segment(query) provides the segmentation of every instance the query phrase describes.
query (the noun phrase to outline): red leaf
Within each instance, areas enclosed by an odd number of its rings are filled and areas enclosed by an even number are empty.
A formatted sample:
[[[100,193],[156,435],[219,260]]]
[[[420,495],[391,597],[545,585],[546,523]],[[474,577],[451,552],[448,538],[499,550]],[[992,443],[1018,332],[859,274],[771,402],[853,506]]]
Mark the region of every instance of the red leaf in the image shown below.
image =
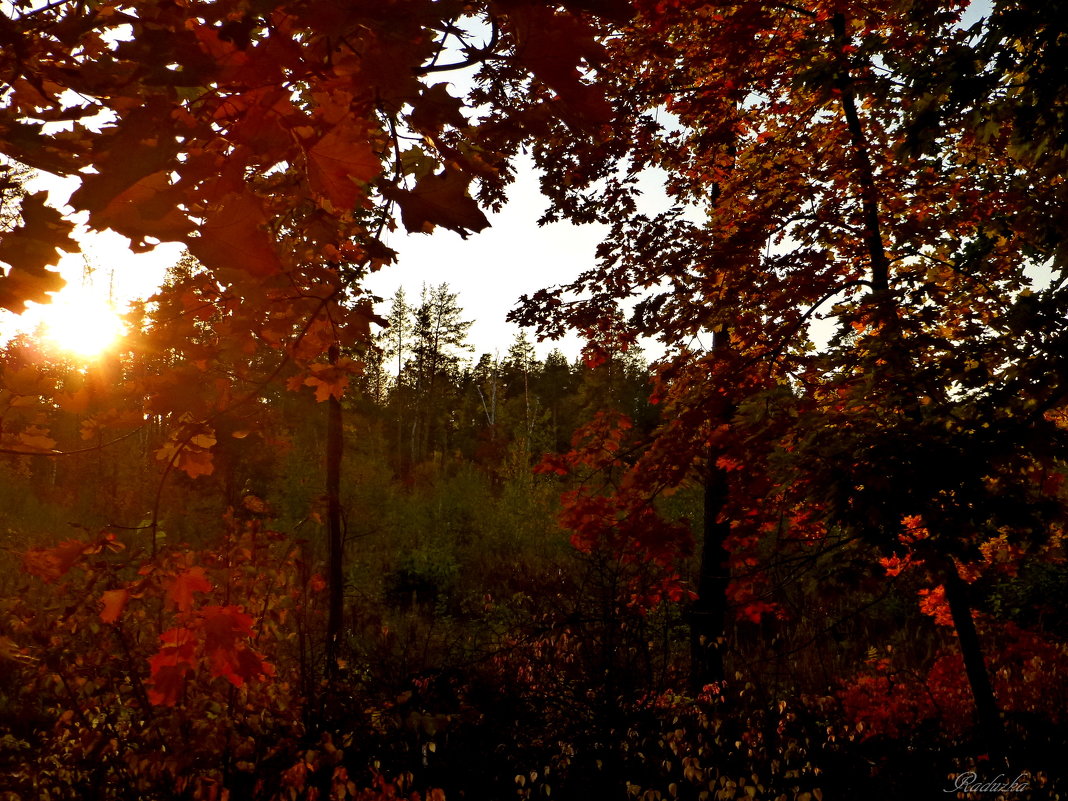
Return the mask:
[[[184,687],[186,673],[190,672],[190,667],[184,663],[176,664],[162,664],[158,666],[153,665],[148,695],[150,703],[157,706],[174,706],[179,698]]]
[[[267,219],[259,199],[249,191],[226,195],[200,228],[200,236],[186,239],[190,252],[205,264],[221,270],[235,270],[258,277],[266,277],[279,273],[282,268],[271,237],[266,229]]]
[[[179,611],[188,611],[192,608],[193,598],[193,593],[200,592],[210,592],[214,586],[205,578],[203,567],[193,567],[175,576],[168,584],[166,588],[166,598],[173,603]]]
[[[582,83],[582,63],[595,66],[604,56],[603,48],[596,39],[593,29],[583,20],[571,14],[533,5],[529,5],[513,10],[519,41],[516,57],[518,61],[555,92],[563,103],[569,122],[584,127],[588,125],[598,126],[611,123],[613,112],[601,87]]]
[[[114,623],[121,615],[129,598],[129,591],[125,589],[118,589],[105,591],[102,596],[103,609],[100,614],[101,621],[105,623]]]
[[[150,703],[154,705],[174,706],[183,691],[186,674],[193,669],[195,658],[195,644],[192,633],[185,628],[169,629],[160,636],[162,644],[158,653],[149,658],[150,674],[148,695]]]
[[[98,228],[110,227],[135,240],[149,236],[164,240],[180,240],[190,232],[192,225],[178,207],[182,197],[179,190],[171,185],[169,170],[162,170],[143,177],[131,186],[110,200],[104,208],[95,213],[93,221]]]
[[[345,120],[327,132],[307,153],[309,180],[312,191],[328,200],[334,211],[354,210],[367,195],[361,186],[377,177],[381,170],[381,161],[370,145],[367,129]]]
[[[253,618],[234,606],[208,606],[201,610],[205,640],[205,649],[213,675],[222,677],[238,688],[248,680],[274,673],[274,667],[263,660],[262,656],[248,646],[246,640],[250,637]]]

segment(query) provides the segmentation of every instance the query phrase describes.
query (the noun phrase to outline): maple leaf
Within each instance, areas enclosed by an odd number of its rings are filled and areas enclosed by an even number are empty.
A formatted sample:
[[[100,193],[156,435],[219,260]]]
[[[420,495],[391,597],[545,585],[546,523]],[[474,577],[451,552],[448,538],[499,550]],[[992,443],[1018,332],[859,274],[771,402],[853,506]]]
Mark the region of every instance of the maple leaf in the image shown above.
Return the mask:
[[[249,91],[222,99],[214,117],[221,122],[233,118],[228,132],[232,140],[246,145],[262,156],[270,163],[276,163],[296,148],[292,131],[286,123],[292,120],[302,121],[302,114],[296,109],[286,91],[278,86],[257,87]]]
[[[227,194],[211,212],[199,230],[199,236],[187,238],[186,242],[190,252],[200,260],[216,269],[237,271],[257,277],[268,277],[281,271],[282,267],[271,236],[267,231],[267,218],[260,201],[250,190]]]
[[[126,110],[113,125],[105,128],[100,134],[95,155],[97,169],[94,173],[81,176],[81,186],[71,195],[70,204],[76,208],[89,210],[92,223],[97,226],[96,216],[147,176],[163,172],[166,176],[175,165],[174,156],[176,145],[173,138],[172,101],[162,96],[156,95],[145,98],[138,105]],[[172,136],[166,136],[170,127]],[[111,222],[122,222],[113,218]],[[127,233],[118,227],[120,233]]]
[[[5,367],[3,375],[3,385],[11,393],[27,400],[16,400],[11,405],[29,405],[34,401],[28,400],[35,396],[51,396],[55,386],[55,382],[39,366],[30,364],[22,367]]]
[[[516,55],[517,60],[554,91],[566,106],[565,111],[568,121],[580,128],[605,125],[613,120],[613,112],[602,87],[583,83],[580,66],[583,61],[594,66],[603,58],[603,48],[597,41],[590,25],[576,16],[531,4],[517,9],[513,13],[517,16],[519,39]]]
[[[165,663],[167,658],[157,655],[149,659],[151,668],[150,680],[147,692],[150,703],[156,706],[175,706],[184,688],[186,675],[191,669],[189,665],[183,662],[172,664]]]
[[[25,310],[25,302],[49,303],[48,293],[60,290],[66,282],[56,273],[45,268],[58,263],[58,251],[77,252],[79,245],[69,236],[74,225],[63,218],[59,212],[45,204],[46,192],[39,192],[22,198],[19,214],[23,222],[18,228],[0,234],[0,262],[10,266],[6,275],[0,275],[0,307],[19,313]]]
[[[920,608],[923,613],[934,619],[935,623],[940,626],[953,627],[954,623],[948,600],[946,596],[945,586],[940,584],[933,589],[923,588],[917,591],[920,598]]]
[[[171,439],[155,452],[158,460],[173,464],[193,479],[203,475],[210,475],[214,469],[212,453],[210,449],[215,445],[217,440],[212,431],[208,430],[189,437],[184,441],[180,440],[182,429],[172,432]],[[83,430],[83,437],[87,436]]]
[[[92,544],[83,541],[71,539],[67,540],[52,548],[32,548],[23,555],[23,567],[27,572],[40,578],[49,583],[53,582],[67,573]]]
[[[461,113],[462,101],[449,94],[447,90],[448,83],[439,83],[422,89],[419,98],[413,101],[413,110],[410,116],[411,123],[415,128],[430,133],[438,133],[447,125],[457,128],[464,128],[468,122]]]
[[[203,568],[198,566],[190,568],[176,575],[166,583],[165,590],[166,597],[179,611],[186,612],[192,608],[193,600],[193,594],[197,592],[210,592],[214,586],[207,580]]]
[[[412,190],[388,187],[384,191],[387,197],[397,202],[401,210],[402,221],[407,231],[431,233],[438,224],[456,232],[465,239],[469,232],[477,232],[489,227],[490,223],[476,202],[467,192],[471,177],[459,171],[446,169],[442,173],[428,175],[419,179]]]
[[[196,478],[202,475],[210,475],[214,472],[213,456],[210,451],[191,448],[184,448],[176,463],[177,467],[187,474],[191,478]]]
[[[54,397],[55,403],[58,405],[66,412],[78,415],[82,414],[87,411],[92,400],[92,394],[87,387],[83,386],[70,393],[57,393]]]
[[[340,400],[349,383],[350,375],[357,371],[360,365],[347,357],[341,357],[336,365],[320,364],[313,364],[310,369],[312,373],[304,379],[303,384],[314,388],[317,402],[324,402],[331,397]]]
[[[363,185],[377,177],[381,171],[381,161],[370,145],[366,128],[349,119],[333,127],[312,147],[307,151],[309,184],[313,192],[329,201],[333,211],[353,210],[366,195]]]
[[[135,240],[134,244],[148,236],[164,240],[181,240],[192,230],[192,224],[178,207],[182,200],[180,190],[171,185],[170,172],[165,169],[143,177],[110,200],[105,207],[96,212],[93,218],[94,224],[99,228],[109,227]]]
[[[115,623],[121,615],[129,599],[129,591],[126,589],[106,590],[102,595],[102,601],[103,607],[100,613],[100,618],[103,623]]]
[[[208,606],[199,611],[203,620],[204,647],[212,674],[224,678],[236,687],[242,687],[246,681],[262,676],[273,675],[274,667],[263,660],[262,656],[249,647],[245,641],[251,636],[252,617],[235,606]]]
[[[194,669],[196,657],[195,641],[193,633],[184,628],[174,628],[161,634],[161,649],[149,659],[150,673],[148,695],[150,703],[159,706],[174,706],[184,689],[186,675]]]

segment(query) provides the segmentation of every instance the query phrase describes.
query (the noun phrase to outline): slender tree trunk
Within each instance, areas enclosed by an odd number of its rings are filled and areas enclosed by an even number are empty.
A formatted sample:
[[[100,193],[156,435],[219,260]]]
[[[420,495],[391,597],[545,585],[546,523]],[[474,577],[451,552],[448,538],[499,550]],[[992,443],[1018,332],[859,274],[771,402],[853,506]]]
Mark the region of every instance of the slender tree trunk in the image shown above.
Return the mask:
[[[885,250],[880,220],[881,214],[878,189],[869,153],[869,146],[860,117],[853,82],[846,59],[847,31],[846,19],[841,12],[832,16],[832,24],[841,62],[835,83],[839,93],[852,147],[863,212],[865,242],[871,266],[871,285],[883,326],[884,336],[892,338],[887,355],[887,365],[895,372],[888,377],[902,383],[914,378],[915,370],[908,358],[897,315],[897,308],[890,291],[890,263]],[[980,736],[988,750],[999,752],[1002,741],[1002,724],[974,622],[966,586],[961,579],[954,563],[947,559],[943,572],[946,593],[977,711]],[[918,402],[914,402],[903,410],[918,422],[923,417]]]
[[[691,646],[690,688],[695,693],[708,684],[722,681],[725,677],[723,658],[727,612],[727,589],[730,579],[729,554],[725,546],[730,530],[730,521],[720,519],[728,498],[728,480],[726,471],[716,466],[716,448],[710,448],[704,485],[701,559],[698,580],[698,597],[691,608],[689,617]],[[722,351],[730,345],[726,330],[720,329],[714,332],[713,351]],[[725,422],[733,416],[733,408],[728,404],[723,413],[723,419],[712,422]]]
[[[729,554],[725,547],[725,542],[730,530],[729,522],[719,519],[727,498],[727,477],[725,471],[715,466],[715,455],[710,451],[708,472],[704,483],[704,520],[702,530],[702,548],[698,582],[698,597],[689,612],[691,651],[690,687],[693,692],[699,692],[704,685],[724,680],[723,650],[727,609],[727,586],[729,582]]]
[[[976,706],[979,733],[983,746],[995,754],[1000,754],[1003,742],[1003,726],[973,617],[968,588],[952,561],[947,561],[943,574],[945,590],[963,659],[966,673]]]
[[[343,628],[344,599],[343,548],[343,529],[341,515],[340,488],[341,467],[343,448],[343,420],[341,403],[339,399],[331,395],[327,401],[328,407],[326,454],[327,527],[329,548],[328,579],[329,604],[327,626],[326,669],[329,676],[336,675],[340,636]],[[330,363],[335,364],[338,358],[338,349],[336,345],[329,350]]]

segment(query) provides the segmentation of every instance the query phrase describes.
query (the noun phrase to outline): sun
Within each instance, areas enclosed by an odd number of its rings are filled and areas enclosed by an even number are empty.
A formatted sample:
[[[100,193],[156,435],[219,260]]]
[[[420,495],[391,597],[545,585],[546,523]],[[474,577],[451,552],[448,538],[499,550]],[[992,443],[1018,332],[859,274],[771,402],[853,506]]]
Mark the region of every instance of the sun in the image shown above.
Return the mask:
[[[109,301],[90,292],[78,291],[64,291],[57,294],[53,303],[42,308],[41,314],[44,338],[48,344],[70,356],[82,359],[91,359],[102,355],[116,344],[125,332],[124,323]]]

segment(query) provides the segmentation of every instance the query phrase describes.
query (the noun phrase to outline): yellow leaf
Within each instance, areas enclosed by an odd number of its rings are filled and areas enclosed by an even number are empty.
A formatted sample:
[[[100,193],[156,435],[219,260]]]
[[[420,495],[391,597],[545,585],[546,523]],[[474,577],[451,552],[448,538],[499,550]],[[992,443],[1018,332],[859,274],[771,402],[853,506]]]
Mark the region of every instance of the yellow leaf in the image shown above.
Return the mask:
[[[213,434],[197,434],[190,440],[190,444],[200,448],[205,448],[205,449],[213,447],[217,441]]]

